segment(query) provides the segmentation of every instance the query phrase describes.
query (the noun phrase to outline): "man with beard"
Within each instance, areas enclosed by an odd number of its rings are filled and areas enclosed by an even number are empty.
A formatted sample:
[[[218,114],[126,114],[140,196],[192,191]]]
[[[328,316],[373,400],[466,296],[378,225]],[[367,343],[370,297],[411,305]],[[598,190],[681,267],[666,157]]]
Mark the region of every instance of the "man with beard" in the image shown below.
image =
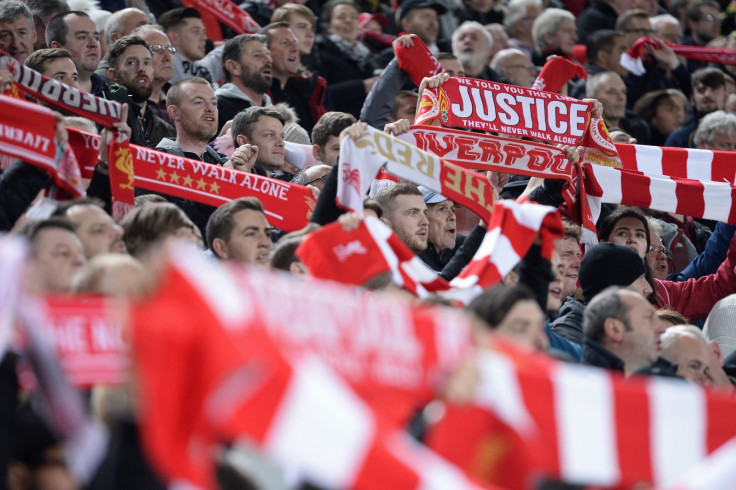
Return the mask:
[[[132,33],[142,38],[149,46],[153,52],[153,56],[152,60],[154,73],[152,87],[152,93],[149,97],[147,106],[150,107],[154,114],[166,122],[172,124],[169,118],[166,108],[166,93],[171,84],[169,82],[174,77],[173,62],[173,56],[177,51],[171,44],[168,38],[165,34],[158,26],[146,25],[138,28]]]
[[[421,191],[414,184],[400,183],[384,189],[376,194],[375,199],[379,204],[383,212],[381,219],[415,254],[419,255],[428,248],[428,231],[427,206],[424,201]]]
[[[324,102],[326,90],[326,81],[316,73],[310,73],[299,77],[299,42],[287,22],[276,22],[263,27],[260,32],[267,36],[267,47],[271,54],[273,70],[270,94],[274,103],[284,102],[294,109],[298,117],[300,126],[310,133],[319,119],[325,114]]]
[[[267,41],[266,36],[258,34],[242,34],[231,39],[225,44],[222,54],[222,65],[226,83],[215,92],[218,98],[218,129],[222,128],[226,122],[231,120],[241,111],[251,106],[268,107],[272,105],[270,97],[267,93],[272,83],[272,58],[266,45]]]
[[[480,24],[474,21],[466,21],[452,34],[452,45],[453,53],[464,67],[467,77],[505,83],[509,82],[504,76],[489,66],[493,42],[491,34]]]
[[[140,37],[131,35],[120,38],[113,44],[109,52],[110,67],[108,73],[111,80],[127,89],[130,98],[129,109],[136,117],[132,131],[139,131],[143,133],[148,146],[154,147],[165,137],[175,137],[175,131],[172,126],[153,114],[152,110],[148,107],[147,102],[152,93],[154,72],[152,57],[153,53],[147,43]]]

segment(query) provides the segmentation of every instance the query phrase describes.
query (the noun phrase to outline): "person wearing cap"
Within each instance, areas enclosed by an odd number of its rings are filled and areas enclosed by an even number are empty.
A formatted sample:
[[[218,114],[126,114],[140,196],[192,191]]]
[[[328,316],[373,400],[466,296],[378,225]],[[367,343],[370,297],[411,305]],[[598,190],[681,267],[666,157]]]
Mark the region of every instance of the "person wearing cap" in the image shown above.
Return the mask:
[[[584,340],[582,324],[583,313],[586,303],[590,302],[598,293],[611,286],[620,286],[634,291],[646,297],[651,294],[652,289],[646,279],[646,265],[643,259],[631,248],[608,242],[597,244],[588,250],[581,261],[578,274],[583,300],[573,299],[568,300],[560,311],[561,315],[552,325],[552,331],[560,336],[578,344],[582,346]]]
[[[677,370],[677,366],[659,357],[660,343],[659,337],[665,331],[665,326],[656,316],[654,307],[640,293],[619,287],[604,289],[588,304],[583,315],[582,325],[585,336],[581,363],[624,373],[627,377],[637,372],[655,373],[673,376]]]
[[[396,15],[398,25],[402,33],[409,34],[415,34],[422,39],[422,40],[432,52],[450,51],[450,45],[446,39],[439,39],[440,27],[438,17],[446,13],[447,9],[446,5],[439,0],[404,0],[400,5]]]
[[[418,187],[427,206],[428,231],[427,248],[419,255],[420,259],[436,271],[440,271],[447,264],[464,241],[465,237],[458,237],[456,223],[456,207],[455,203],[439,193],[422,186]]]

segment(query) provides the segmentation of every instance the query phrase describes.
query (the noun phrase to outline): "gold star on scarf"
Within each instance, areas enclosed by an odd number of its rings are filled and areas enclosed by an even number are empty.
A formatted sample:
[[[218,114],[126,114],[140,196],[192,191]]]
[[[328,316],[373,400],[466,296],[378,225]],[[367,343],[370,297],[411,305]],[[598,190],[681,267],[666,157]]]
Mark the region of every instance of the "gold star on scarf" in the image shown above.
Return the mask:
[[[157,172],[157,180],[164,181],[166,176],[166,175],[163,169],[159,169]]]
[[[183,184],[188,187],[191,187],[192,185],[193,179],[189,176],[188,175],[184,177],[184,179]]]
[[[179,183],[179,179],[180,177],[174,172],[173,171],[170,175],[170,181],[177,184]]]
[[[210,191],[215,193],[219,193],[219,187],[220,187],[216,182],[212,182],[211,184],[210,182]]]
[[[206,182],[204,179],[200,178],[197,182],[197,189],[200,190],[205,190],[206,188]]]

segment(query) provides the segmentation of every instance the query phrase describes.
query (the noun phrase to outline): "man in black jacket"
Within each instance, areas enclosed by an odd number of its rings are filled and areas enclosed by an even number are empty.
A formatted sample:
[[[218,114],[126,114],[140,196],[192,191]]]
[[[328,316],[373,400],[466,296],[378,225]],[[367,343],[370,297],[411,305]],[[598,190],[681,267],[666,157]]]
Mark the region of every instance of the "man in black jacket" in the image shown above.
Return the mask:
[[[152,93],[154,72],[151,49],[143,39],[137,36],[124,36],[116,41],[111,47],[109,54],[110,67],[107,74],[113,82],[125,87],[130,99],[128,103],[130,111],[136,116],[133,121],[135,125],[131,127],[133,132],[142,132],[148,146],[154,147],[165,137],[174,137],[176,133],[173,127],[158,117],[154,115],[147,102]]]
[[[641,295],[633,291],[620,288],[610,288],[600,293],[588,304],[583,315],[583,329],[586,337],[583,349],[583,363],[616,371],[622,371],[628,376],[637,371],[659,362],[660,336],[665,330],[665,326],[656,316],[654,307]]]

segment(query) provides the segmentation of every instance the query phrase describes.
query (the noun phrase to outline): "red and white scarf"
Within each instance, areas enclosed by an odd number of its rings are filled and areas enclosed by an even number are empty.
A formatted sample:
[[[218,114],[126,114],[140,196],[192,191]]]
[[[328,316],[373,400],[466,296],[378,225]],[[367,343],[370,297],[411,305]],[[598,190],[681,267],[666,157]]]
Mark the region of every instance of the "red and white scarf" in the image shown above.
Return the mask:
[[[727,65],[736,65],[736,50],[727,48],[720,48],[697,46],[676,45],[668,42],[664,42],[679,56],[687,58],[712,63],[717,63]],[[662,49],[658,40],[650,37],[641,37],[621,55],[621,65],[635,75],[640,76],[646,72],[642,60],[646,46],[655,49]]]
[[[133,168],[127,138],[124,134],[118,134],[113,125],[122,119],[122,104],[97,97],[49,78],[21,64],[7,53],[0,51],[0,68],[8,69],[24,92],[55,109],[84,117],[113,130],[108,146],[108,159],[113,205],[113,218],[118,222],[134,205]]]
[[[469,341],[467,319],[450,311],[414,308],[398,298],[360,295],[339,285],[319,282],[305,283],[291,277],[244,269],[225,270],[197,255],[176,255],[157,293],[131,311],[133,344],[143,410],[141,420],[143,441],[158,471],[166,481],[183,480],[204,487],[214,486],[214,460],[211,449],[219,442],[246,438],[297,480],[305,480],[329,488],[432,488],[445,485],[454,488],[476,488],[458,469],[425,450],[416,448],[398,430],[419,404],[430,399],[446,369],[454,365]],[[303,440],[319,440],[325,451],[316,451]],[[229,290],[214,294],[213,283]],[[160,363],[164,355],[172,361]]]
[[[625,380],[619,373],[524,355],[506,347],[506,354],[490,352],[478,357],[479,381],[475,399],[470,406],[449,406],[444,418],[427,432],[427,444],[434,450],[484,482],[503,483],[505,488],[527,488],[540,474],[572,484],[608,488],[627,488],[646,482],[659,486],[672,483],[736,435],[736,426],[731,415],[736,407],[736,399],[701,388],[697,385],[654,376]],[[489,454],[489,447],[502,447],[510,452],[517,443],[515,459],[502,459],[507,452]],[[508,466],[498,467],[499,461],[508,465],[526,464],[522,474],[507,473]],[[672,430],[678,423],[681,429]],[[520,462],[518,456],[527,457]]]
[[[426,77],[430,77],[444,72],[444,69],[434,55],[418,36],[412,36],[413,45],[406,47],[399,43],[395,48],[395,51],[399,66],[402,70],[408,73],[412,81],[415,85],[420,86],[422,80]]]
[[[308,223],[315,206],[314,196],[307,187],[178,156],[135,145],[130,145],[131,153],[130,158],[135,170],[131,177],[133,186],[182,198],[216,207],[239,197],[250,196],[256,197],[262,202],[270,225],[286,231],[293,231],[303,228]],[[96,165],[100,136],[69,128],[70,143],[82,165],[83,176],[90,178]]]
[[[73,198],[86,195],[82,184],[81,173],[74,154],[68,144],[58,148],[56,141],[56,119],[51,111],[39,105],[0,95],[0,111],[3,115],[0,125],[0,153],[17,158],[43,169],[51,176],[54,186],[65,193],[61,194],[53,190],[48,191],[61,200],[65,195]]]

